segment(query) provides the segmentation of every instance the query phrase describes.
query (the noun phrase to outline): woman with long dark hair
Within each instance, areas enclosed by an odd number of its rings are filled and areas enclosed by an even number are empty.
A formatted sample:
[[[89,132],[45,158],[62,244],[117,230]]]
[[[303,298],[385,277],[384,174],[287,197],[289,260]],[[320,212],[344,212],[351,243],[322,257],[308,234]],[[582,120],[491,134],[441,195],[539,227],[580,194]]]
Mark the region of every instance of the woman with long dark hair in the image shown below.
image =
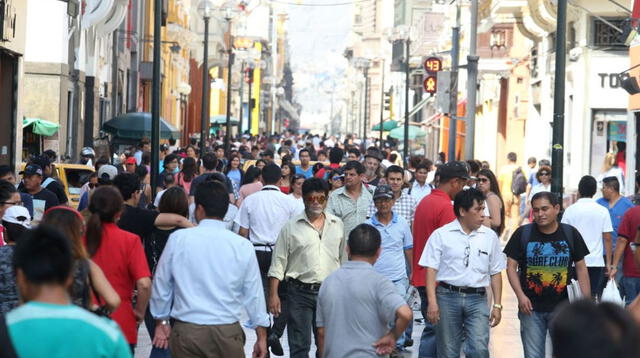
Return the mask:
[[[224,173],[233,183],[239,189],[243,180],[244,172],[240,167],[241,163],[240,157],[237,155],[232,155],[229,159],[229,163],[225,168]]]
[[[89,257],[83,243],[84,225],[84,219],[79,211],[67,206],[56,206],[47,210],[44,215],[41,224],[54,227],[61,231],[71,242],[72,252],[74,258],[73,271],[73,282],[70,288],[70,295],[73,303],[86,309],[92,310],[95,308],[90,299],[92,291],[96,296],[96,300],[101,303],[103,302],[108,311],[114,311],[119,305],[121,300],[117,293],[110,284],[100,267],[93,262]]]
[[[189,156],[183,159],[183,165],[181,170],[177,176],[177,183],[184,188],[187,193],[190,192],[191,184],[193,180],[198,174],[197,164],[195,159]]]
[[[293,175],[295,175],[295,166],[290,162],[285,163],[287,164],[282,164],[281,168],[282,176],[278,184],[279,189],[285,194],[289,194],[291,190],[291,180]]]
[[[487,216],[485,212],[485,218],[484,225],[492,229],[500,236],[505,226],[505,212],[503,200],[501,196],[497,179],[492,171],[488,169],[481,169],[478,173],[478,188],[486,197],[486,205],[488,212]]]
[[[236,202],[236,206],[240,207],[244,199],[248,196],[262,189],[263,185],[260,179],[261,170],[254,166],[250,166],[244,176],[242,184],[239,191],[239,197]]]
[[[118,323],[129,344],[134,347],[137,341],[137,327],[144,317],[151,291],[150,273],[141,240],[138,236],[119,228],[116,223],[124,208],[124,202],[119,190],[112,186],[102,186],[96,189],[90,200],[89,210],[91,214],[86,227],[86,248],[90,257],[103,271],[112,286],[120,296],[121,304],[110,317]],[[136,304],[134,309],[132,299],[135,290],[137,290]]]

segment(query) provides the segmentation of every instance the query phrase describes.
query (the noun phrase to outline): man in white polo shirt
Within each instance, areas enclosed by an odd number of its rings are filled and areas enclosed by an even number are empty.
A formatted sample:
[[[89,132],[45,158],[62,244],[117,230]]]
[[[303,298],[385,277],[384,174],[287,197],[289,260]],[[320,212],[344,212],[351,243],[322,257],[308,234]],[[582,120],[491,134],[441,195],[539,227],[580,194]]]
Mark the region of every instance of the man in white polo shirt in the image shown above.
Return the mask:
[[[579,194],[579,198],[577,202],[566,209],[561,222],[575,227],[582,237],[590,252],[585,258],[585,262],[588,269],[591,288],[591,297],[599,296],[603,288],[604,278],[611,268],[612,262],[612,238],[611,234],[613,230],[612,225],[611,218],[607,209],[598,204],[593,198],[597,190],[597,180],[593,177],[588,175],[581,178],[578,189]]]
[[[471,188],[458,193],[454,200],[454,212],[457,219],[433,232],[429,239],[418,264],[427,268],[426,281],[426,290],[428,298],[427,319],[436,326],[436,335],[438,358],[459,358],[461,353],[462,337],[465,337],[465,356],[488,358],[489,327],[495,327],[501,320],[501,300],[502,288],[501,271],[505,269],[506,263],[498,238],[494,231],[482,225],[484,218],[484,196],[479,190]],[[494,305],[490,313],[485,288],[491,286]]]
[[[267,274],[271,264],[274,246],[282,228],[297,212],[297,204],[293,198],[281,192],[277,184],[282,177],[281,168],[273,162],[266,165],[262,170],[262,179],[264,185],[261,190],[247,197],[242,203],[235,220],[240,227],[239,234],[249,239],[254,246],[260,270],[266,300],[269,296],[269,282]],[[274,355],[282,356],[283,352],[279,339],[284,332],[287,318],[287,310],[283,308],[283,313],[274,321],[273,332],[269,329],[268,343]],[[285,297],[286,287],[281,287],[280,291],[281,299]]]

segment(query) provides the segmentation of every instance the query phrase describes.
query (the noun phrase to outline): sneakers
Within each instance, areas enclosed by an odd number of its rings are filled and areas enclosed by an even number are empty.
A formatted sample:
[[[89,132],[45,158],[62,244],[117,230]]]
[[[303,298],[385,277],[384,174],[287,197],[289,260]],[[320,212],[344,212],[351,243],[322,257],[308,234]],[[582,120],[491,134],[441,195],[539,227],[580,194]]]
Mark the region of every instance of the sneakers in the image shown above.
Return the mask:
[[[279,338],[274,334],[272,334],[268,337],[267,342],[267,346],[270,347],[272,353],[276,356],[283,356],[284,354],[283,348],[279,340]]]

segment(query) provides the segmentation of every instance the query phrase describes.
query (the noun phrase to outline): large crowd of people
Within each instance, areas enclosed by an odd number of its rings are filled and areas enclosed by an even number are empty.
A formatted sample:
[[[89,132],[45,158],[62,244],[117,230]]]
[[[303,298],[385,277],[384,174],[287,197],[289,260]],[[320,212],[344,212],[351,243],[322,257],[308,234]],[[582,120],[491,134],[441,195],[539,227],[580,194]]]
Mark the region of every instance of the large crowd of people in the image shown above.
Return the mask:
[[[12,357],[130,357],[135,353],[139,328],[143,323],[154,345],[150,357],[245,357],[245,326],[257,331],[253,357],[284,356],[282,340],[286,329],[290,358],[308,357],[314,344],[319,357],[398,357],[413,346],[420,358],[489,357],[489,331],[503,320],[503,271],[517,299],[524,358],[544,358],[547,332],[551,334],[554,357],[640,357],[639,309],[640,275],[639,227],[640,208],[623,195],[615,163],[599,178],[585,175],[579,183],[578,200],[561,213],[561,199],[549,191],[552,172],[549,161],[531,158],[521,166],[515,153],[508,153],[507,164],[494,173],[487,162],[431,160],[417,154],[403,161],[392,142],[366,142],[349,135],[342,139],[287,132],[280,136],[242,136],[228,146],[212,142],[202,154],[193,144],[179,149],[173,142],[161,146],[157,189],[150,188],[150,144],[145,140],[114,158],[96,158],[90,147],[83,151],[82,162],[95,168],[82,187],[76,209],[55,175],[55,160],[50,153],[32,158],[18,174],[14,168],[0,165],[0,346]],[[418,292],[424,328],[417,343],[412,340],[415,318],[408,302],[413,290]],[[608,303],[596,303],[611,280],[616,282],[627,309]],[[580,298],[568,304],[568,292],[573,284]]]

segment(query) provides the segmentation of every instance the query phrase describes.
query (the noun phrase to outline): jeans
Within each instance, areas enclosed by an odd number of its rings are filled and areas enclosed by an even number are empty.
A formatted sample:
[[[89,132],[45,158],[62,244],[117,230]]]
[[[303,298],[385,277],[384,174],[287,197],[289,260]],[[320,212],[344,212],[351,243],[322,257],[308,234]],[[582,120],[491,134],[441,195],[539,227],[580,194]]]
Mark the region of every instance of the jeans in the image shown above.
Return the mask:
[[[308,358],[311,344],[311,337],[312,331],[317,345],[316,309],[318,292],[305,289],[290,283],[288,285],[289,315],[287,330],[291,358]]]
[[[419,293],[421,298],[421,309],[424,320],[424,324],[425,326],[421,336],[419,350],[419,358],[436,358],[437,354],[437,348],[435,327],[427,320],[427,312],[428,302],[425,287],[417,287]]]
[[[489,309],[486,294],[468,294],[456,292],[438,286],[436,291],[440,315],[440,320],[436,326],[437,346],[438,358],[459,358],[463,337],[465,342],[465,358],[489,358]]]
[[[640,292],[640,278],[634,277],[623,277],[621,286],[623,287],[625,298],[625,304],[628,305],[637,297]]]
[[[524,353],[524,358],[545,358],[546,336],[553,316],[553,312],[537,312],[533,311],[531,315],[527,315],[520,312],[517,314],[520,321],[520,330]]]
[[[394,285],[398,294],[400,294],[406,301],[407,297],[407,293],[409,285],[408,278],[407,279],[406,277],[399,280],[393,281],[392,282]],[[396,347],[400,350],[404,350],[404,343],[406,339],[405,334],[402,334],[398,339],[396,343]]]
[[[147,331],[152,342],[155,334],[156,320],[151,316],[149,306],[147,308],[144,319]],[[163,349],[152,346],[151,352],[149,358],[171,358],[170,349]]]
[[[591,297],[600,297],[602,292],[603,287],[604,275],[604,267],[588,267],[588,271],[590,283],[591,291]]]

